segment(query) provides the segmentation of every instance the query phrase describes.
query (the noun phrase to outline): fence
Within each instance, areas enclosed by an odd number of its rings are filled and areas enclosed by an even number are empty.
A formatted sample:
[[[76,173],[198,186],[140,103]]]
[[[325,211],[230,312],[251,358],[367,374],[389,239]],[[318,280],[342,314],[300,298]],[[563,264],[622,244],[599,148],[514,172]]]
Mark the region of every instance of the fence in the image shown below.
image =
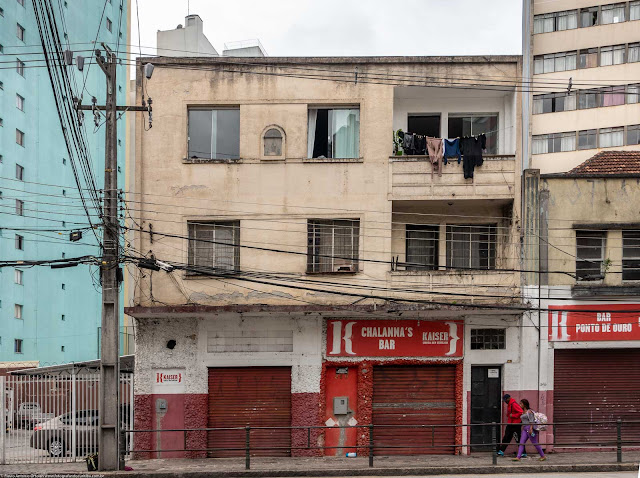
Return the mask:
[[[87,371],[53,376],[27,375],[0,377],[0,390],[4,390],[4,400],[0,407],[0,423],[4,423],[0,433],[0,464],[41,463],[58,463],[82,460],[86,455],[98,452],[99,396],[100,382],[99,373]],[[133,423],[133,373],[122,373],[120,379],[120,402],[119,407],[121,428],[130,428]]]
[[[474,447],[485,448],[490,454],[493,465],[497,464],[497,453],[501,438],[500,428],[508,423],[481,423],[475,424],[379,425],[332,426],[258,427],[236,427],[185,429],[146,429],[138,430],[128,429],[121,432],[128,437],[128,442],[134,442],[131,436],[137,433],[143,434],[182,433],[182,447],[155,450],[130,448],[131,453],[151,454],[157,456],[162,453],[227,452],[234,451],[245,458],[245,469],[250,469],[252,456],[265,456],[265,452],[275,453],[284,450],[309,450],[352,449],[367,455],[369,467],[374,467],[374,457],[393,453],[399,450],[431,450],[451,449],[451,453],[456,453],[461,449]],[[618,463],[622,462],[622,450],[640,446],[640,421],[618,421],[596,421],[566,422],[559,424],[550,423],[546,425],[555,434],[557,427],[572,427],[578,425],[590,425],[596,428],[608,428],[616,432],[610,439],[586,440],[571,442],[539,441],[543,448],[547,446],[581,448],[602,448],[615,449]],[[472,427],[491,427],[492,443],[457,443],[447,444],[440,442],[437,437],[443,435],[437,431],[452,427],[456,429],[468,430]],[[317,437],[319,432],[337,429],[353,429],[363,431],[367,442],[349,445],[331,446],[313,444],[312,436]],[[306,434],[306,446],[251,446],[252,434],[259,433],[263,444],[265,432],[275,432],[284,430],[297,431]],[[194,448],[188,448],[189,434],[207,434],[219,432],[227,433],[232,431],[237,432],[239,436],[233,442],[238,443],[242,437],[245,446]],[[378,443],[375,438],[376,430],[383,429],[413,429],[422,431],[424,437],[432,437],[424,441],[398,445]],[[157,434],[155,443],[161,443]]]

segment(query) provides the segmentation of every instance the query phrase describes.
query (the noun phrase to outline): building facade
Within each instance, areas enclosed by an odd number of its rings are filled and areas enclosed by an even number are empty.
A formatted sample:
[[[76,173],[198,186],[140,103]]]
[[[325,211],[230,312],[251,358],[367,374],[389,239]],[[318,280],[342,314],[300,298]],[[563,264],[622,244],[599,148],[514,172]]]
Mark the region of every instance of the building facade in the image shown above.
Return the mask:
[[[0,255],[3,260],[31,260],[67,258],[101,254],[91,230],[83,229],[83,239],[76,242],[69,241],[70,232],[87,226],[87,220],[79,198],[72,168],[62,134],[50,81],[45,64],[32,1],[3,1],[0,19],[0,56],[5,66],[0,71]],[[97,358],[101,307],[101,296],[96,269],[82,264],[78,267],[53,270],[43,267],[3,269],[0,273],[0,361],[12,362],[37,361],[44,365]],[[83,2],[81,6],[61,1],[55,12],[61,41],[76,53],[90,58],[96,38],[123,52],[129,42],[129,4],[127,0],[115,0],[107,3],[100,1]],[[81,88],[84,84],[84,103],[88,104],[94,94],[100,104],[104,102],[106,88],[104,76],[100,69],[87,63],[81,75],[74,65],[67,70]],[[85,117],[93,169],[101,189],[104,157],[104,127],[94,134],[91,114]],[[124,184],[125,146],[125,118],[118,125],[119,142],[118,147],[119,180]],[[118,69],[118,104],[125,104],[127,99],[128,69],[125,61]],[[104,6],[104,17],[98,29]]]
[[[374,444],[386,453],[458,453],[470,443],[491,443],[491,428],[468,430],[454,425],[500,421],[502,392],[525,393],[535,390],[536,360],[520,351],[535,346],[521,331],[523,318],[520,294],[520,94],[514,85],[522,72],[519,56],[478,57],[314,58],[269,58],[235,59],[232,67],[217,58],[154,58],[155,75],[144,87],[149,96],[164,94],[162,103],[154,106],[154,129],[136,131],[135,210],[133,251],[139,251],[134,306],[125,309],[136,321],[136,428],[151,429],[263,426],[450,424],[442,429],[374,432]],[[368,430],[341,432],[338,428],[326,431],[293,429],[251,434],[252,445],[267,454],[339,454],[369,442]],[[138,434],[136,448],[150,451],[146,456],[207,456],[205,451],[176,452],[176,442],[192,450],[210,448],[209,456],[237,455],[245,439],[244,430],[221,433],[188,433]],[[475,162],[471,148],[460,163],[455,156],[439,167],[418,143],[426,137],[479,140],[485,135],[483,160]],[[477,80],[498,75],[503,82],[478,94]]]
[[[640,149],[640,87],[637,80],[640,76],[640,2],[554,1],[533,0],[525,5],[524,63],[530,68],[529,120],[530,150],[523,173],[523,268],[532,271],[523,274],[523,295],[540,308],[539,318],[533,318],[540,330],[529,330],[538,345],[538,386],[547,396],[546,414],[556,425],[549,432],[559,450],[573,449],[579,443],[601,448],[599,442],[615,439],[615,419],[627,420],[637,411],[636,391],[640,384],[638,361],[639,342],[637,312],[640,308],[633,256],[637,251],[637,214],[635,203],[637,191],[637,156]],[[631,425],[622,425],[622,438],[638,432]],[[579,425],[562,425],[571,422],[584,422]]]
[[[556,1],[532,0],[533,7],[529,21],[532,78],[534,86],[531,93],[531,132],[532,136],[530,168],[538,169],[543,173],[565,172],[577,166],[598,152],[612,149],[640,150],[640,85],[637,80],[640,76],[640,2],[632,1],[610,3],[589,0],[571,1]]]

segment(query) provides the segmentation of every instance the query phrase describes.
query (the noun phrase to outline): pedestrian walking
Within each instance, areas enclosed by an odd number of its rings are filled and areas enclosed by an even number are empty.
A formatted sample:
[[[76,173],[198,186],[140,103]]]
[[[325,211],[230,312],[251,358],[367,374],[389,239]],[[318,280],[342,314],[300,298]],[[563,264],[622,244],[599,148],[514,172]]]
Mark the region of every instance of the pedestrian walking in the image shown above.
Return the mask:
[[[535,419],[535,413],[531,408],[528,399],[521,399],[520,404],[523,410],[523,414],[520,416],[523,427],[521,434],[520,443],[517,457],[512,460],[518,461],[522,458],[525,447],[525,444],[529,439],[535,447],[540,456],[539,460],[545,462],[546,458],[542,449],[538,442],[538,431],[536,430]]]
[[[522,409],[515,399],[511,398],[510,394],[504,394],[503,399],[507,407],[507,425],[500,445],[497,454],[499,456],[503,456],[506,449],[514,437],[516,444],[520,444],[521,428],[521,416],[523,412]]]

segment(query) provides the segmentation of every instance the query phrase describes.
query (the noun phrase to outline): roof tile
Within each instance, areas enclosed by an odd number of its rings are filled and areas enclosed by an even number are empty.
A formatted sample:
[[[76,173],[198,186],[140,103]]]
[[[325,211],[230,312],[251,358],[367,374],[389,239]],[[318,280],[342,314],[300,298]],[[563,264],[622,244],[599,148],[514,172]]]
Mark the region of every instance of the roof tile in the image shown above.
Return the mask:
[[[566,173],[567,176],[604,176],[631,175],[640,174],[640,151],[602,151]]]

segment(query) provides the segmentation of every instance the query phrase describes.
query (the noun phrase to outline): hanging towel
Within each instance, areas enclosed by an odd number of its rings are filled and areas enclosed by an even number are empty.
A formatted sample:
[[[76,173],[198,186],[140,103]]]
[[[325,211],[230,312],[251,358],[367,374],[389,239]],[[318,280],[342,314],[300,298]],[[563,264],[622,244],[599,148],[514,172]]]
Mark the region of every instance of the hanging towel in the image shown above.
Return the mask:
[[[432,165],[432,178],[434,170],[438,171],[438,176],[442,175],[443,146],[443,142],[441,138],[435,138],[427,137],[427,149],[430,161]]]
[[[444,147],[444,164],[446,165],[448,161],[446,160],[449,158],[453,158],[457,157],[458,161],[458,164],[460,164],[461,160],[460,140],[458,138],[451,140],[447,139],[443,139]]]

